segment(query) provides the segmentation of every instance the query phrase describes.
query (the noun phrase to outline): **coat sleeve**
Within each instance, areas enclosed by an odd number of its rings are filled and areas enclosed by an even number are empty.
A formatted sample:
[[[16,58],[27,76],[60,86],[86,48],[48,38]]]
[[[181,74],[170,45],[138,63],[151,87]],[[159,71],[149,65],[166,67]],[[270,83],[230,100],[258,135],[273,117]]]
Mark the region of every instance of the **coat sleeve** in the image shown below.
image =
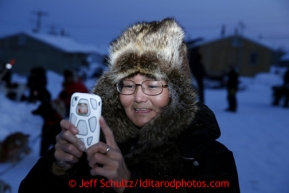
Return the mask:
[[[79,167],[80,163],[76,164],[68,171],[66,175],[60,176],[54,175],[51,171],[52,165],[54,161],[54,157],[53,155],[54,151],[54,147],[43,157],[38,160],[38,161],[29,172],[25,178],[24,178],[20,184],[18,191],[18,193],[45,192],[43,193],[50,192],[55,192],[53,193],[60,192],[77,192],[77,189],[69,187],[69,181],[71,180],[75,180],[77,181],[81,175],[79,175]]]
[[[187,192],[204,192],[236,193],[240,193],[239,187],[238,176],[235,162],[233,154],[228,148],[216,140],[220,135],[220,129],[214,114],[205,104],[197,103],[199,110],[196,114],[195,119],[187,130],[178,140],[178,146],[180,154],[183,158],[183,166],[184,164],[183,173],[184,179],[195,182],[195,187],[187,188]],[[207,187],[194,188],[197,186],[205,186]]]
[[[190,159],[185,160],[184,168],[186,180],[190,181],[194,183],[192,187],[187,187],[187,192],[218,193],[240,193],[238,177],[235,161],[233,155],[233,153],[229,150],[222,144],[216,141],[211,141],[206,144],[195,152]]]

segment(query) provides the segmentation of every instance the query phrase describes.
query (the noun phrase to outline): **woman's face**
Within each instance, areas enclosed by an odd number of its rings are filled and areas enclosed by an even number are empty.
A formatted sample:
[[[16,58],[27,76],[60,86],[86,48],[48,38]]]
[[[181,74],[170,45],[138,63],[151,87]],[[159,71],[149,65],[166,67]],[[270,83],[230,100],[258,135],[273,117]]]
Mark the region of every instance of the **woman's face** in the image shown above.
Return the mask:
[[[140,127],[152,120],[162,109],[164,107],[169,104],[169,93],[168,88],[163,88],[163,92],[161,94],[154,96],[150,96],[145,94],[140,87],[141,86],[137,86],[135,93],[131,95],[119,95],[120,97],[120,101],[124,109],[126,114],[135,126]],[[141,84],[143,81],[148,80],[153,80],[145,76],[140,74],[138,74],[133,77],[123,79],[126,80],[131,80],[135,82],[137,84]],[[165,81],[161,81],[163,85],[167,85]]]

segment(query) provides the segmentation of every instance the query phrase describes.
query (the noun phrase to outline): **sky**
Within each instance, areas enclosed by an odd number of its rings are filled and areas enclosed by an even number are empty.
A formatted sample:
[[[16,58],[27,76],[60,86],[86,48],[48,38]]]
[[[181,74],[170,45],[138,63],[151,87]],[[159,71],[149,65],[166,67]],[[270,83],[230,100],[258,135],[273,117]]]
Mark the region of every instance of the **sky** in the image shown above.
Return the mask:
[[[9,34],[21,31],[30,31],[36,28],[36,12],[40,11],[45,14],[41,18],[40,32],[45,33],[50,31],[54,31],[58,33],[62,30],[66,34],[78,41],[85,43],[90,43],[99,47],[108,48],[109,43],[114,39],[127,27],[136,22],[145,21],[161,20],[167,17],[174,17],[185,30],[187,40],[201,37],[205,39],[215,38],[220,36],[221,28],[224,24],[226,27],[226,34],[233,34],[236,27],[245,35],[254,38],[262,37],[263,40],[267,41],[277,48],[289,49],[289,0],[204,0],[200,1],[186,0],[147,0],[143,1],[137,0],[109,0],[103,1],[87,0],[83,1],[75,0],[0,0],[0,37]],[[53,25],[55,30],[51,30]]]
[[[237,113],[230,113],[223,110],[227,107],[226,94],[226,89],[205,89],[205,101],[215,114],[221,130],[221,136],[218,140],[233,152],[237,167],[241,192],[248,193],[274,193],[278,192],[282,193],[289,192],[288,178],[289,168],[288,166],[289,160],[288,148],[289,150],[288,129],[289,121],[288,117],[289,113],[289,109],[278,106],[271,106],[271,86],[282,83],[281,77],[282,73],[279,69],[279,74],[272,70],[271,73],[265,73],[259,74],[253,78],[245,78],[241,77],[241,84],[245,89],[237,93],[238,105],[238,109]],[[1,91],[0,93],[0,141],[13,132],[19,131],[30,135],[29,141],[29,145],[32,149],[31,153],[15,164],[5,163],[0,163],[0,179],[9,184],[12,188],[12,193],[17,193],[18,187],[21,181],[27,174],[39,158],[40,137],[39,137],[43,121],[40,116],[31,115],[31,111],[38,107],[38,103],[15,102],[7,99]],[[63,77],[52,72],[49,70],[47,74],[48,80],[47,88],[51,93],[54,100],[61,89],[61,84]],[[26,83],[27,78],[13,74],[13,81],[22,84]],[[89,88],[97,81],[93,79],[88,79],[85,83]]]

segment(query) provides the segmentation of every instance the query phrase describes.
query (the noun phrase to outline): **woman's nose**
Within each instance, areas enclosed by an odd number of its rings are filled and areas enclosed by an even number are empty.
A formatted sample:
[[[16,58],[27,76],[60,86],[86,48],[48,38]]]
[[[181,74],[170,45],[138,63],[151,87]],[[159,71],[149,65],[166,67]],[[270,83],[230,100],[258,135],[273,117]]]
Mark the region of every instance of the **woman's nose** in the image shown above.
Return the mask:
[[[147,96],[143,91],[141,87],[141,85],[138,85],[136,88],[136,90],[134,94],[135,96],[135,101],[139,103],[142,102],[146,102],[148,97]]]

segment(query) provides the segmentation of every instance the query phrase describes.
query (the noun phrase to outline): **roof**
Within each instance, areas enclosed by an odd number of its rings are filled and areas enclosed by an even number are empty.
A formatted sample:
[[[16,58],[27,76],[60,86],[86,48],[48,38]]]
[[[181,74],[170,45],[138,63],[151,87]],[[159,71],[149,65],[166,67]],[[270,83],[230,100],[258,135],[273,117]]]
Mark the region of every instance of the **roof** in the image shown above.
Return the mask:
[[[91,44],[85,44],[77,42],[71,38],[64,36],[59,36],[46,34],[40,33],[25,32],[22,32],[0,38],[1,39],[23,34],[43,42],[56,48],[68,53],[98,53],[102,54],[104,52],[100,50],[95,46]]]
[[[266,47],[266,48],[271,50],[275,50],[277,49],[276,47],[261,39],[258,39],[249,37],[242,35],[237,35],[240,37],[247,40],[255,43],[260,45],[261,46]],[[226,36],[214,38],[209,39],[196,42],[195,44],[190,47],[195,47],[200,46],[202,45],[211,43],[226,39],[232,38],[236,36],[234,35],[228,35]]]

